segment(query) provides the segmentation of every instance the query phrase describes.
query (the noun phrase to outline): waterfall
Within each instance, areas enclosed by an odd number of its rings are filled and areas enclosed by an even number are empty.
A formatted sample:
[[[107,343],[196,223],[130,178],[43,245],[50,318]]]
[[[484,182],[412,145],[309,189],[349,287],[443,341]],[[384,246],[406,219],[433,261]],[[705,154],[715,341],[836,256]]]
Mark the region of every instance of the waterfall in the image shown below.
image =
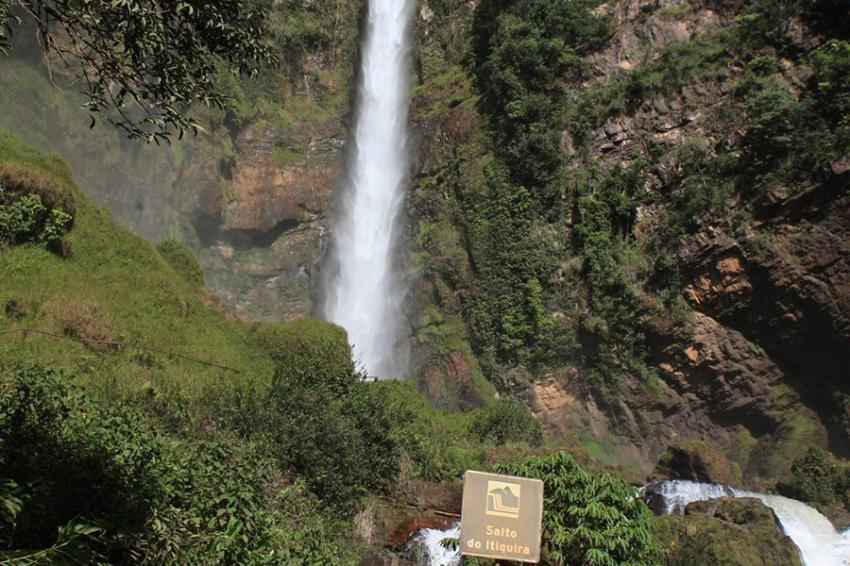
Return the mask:
[[[799,550],[803,563],[807,566],[842,566],[850,563],[850,532],[838,533],[828,519],[815,509],[799,501],[778,495],[771,495],[738,490],[727,486],[682,480],[669,480],[653,486],[653,492],[662,497],[666,513],[682,513],[687,504],[694,501],[702,501],[724,496],[743,497],[750,497],[759,499],[774,512],[785,534],[792,540]]]
[[[401,330],[403,326],[402,307],[405,291],[395,268],[396,244],[408,174],[408,160],[406,126],[409,102],[409,81],[408,58],[411,50],[410,27],[415,1],[411,0],[369,0],[367,29],[362,47],[355,128],[348,170],[348,179],[333,232],[332,260],[335,264],[323,288],[323,305],[325,318],[346,328],[356,361],[372,376],[383,378],[402,376],[407,368],[407,357]]]

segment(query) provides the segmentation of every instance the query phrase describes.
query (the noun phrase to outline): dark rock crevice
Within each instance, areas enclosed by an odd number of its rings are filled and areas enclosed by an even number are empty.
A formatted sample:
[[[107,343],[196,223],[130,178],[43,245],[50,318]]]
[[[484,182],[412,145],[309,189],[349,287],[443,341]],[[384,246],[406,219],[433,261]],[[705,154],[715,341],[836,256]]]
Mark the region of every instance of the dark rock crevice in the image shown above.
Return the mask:
[[[200,243],[204,247],[210,247],[220,242],[224,242],[238,250],[245,250],[257,248],[269,248],[282,234],[295,230],[301,223],[294,219],[283,219],[270,229],[266,230],[247,228],[223,228],[223,221],[219,215],[202,214],[195,217],[192,223]]]

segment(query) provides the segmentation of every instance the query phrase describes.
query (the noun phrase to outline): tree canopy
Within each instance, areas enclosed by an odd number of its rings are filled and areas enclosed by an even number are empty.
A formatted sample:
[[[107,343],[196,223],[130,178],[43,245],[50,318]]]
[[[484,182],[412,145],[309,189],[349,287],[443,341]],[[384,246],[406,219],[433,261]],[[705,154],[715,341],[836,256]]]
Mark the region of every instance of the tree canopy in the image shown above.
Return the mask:
[[[274,55],[265,40],[264,5],[250,0],[93,0],[0,0],[0,52],[9,51],[11,34],[16,28],[34,23],[41,46],[49,60],[54,58],[69,66],[81,77],[88,100],[85,107],[92,113],[92,125],[99,114],[131,137],[154,142],[167,141],[175,131],[180,137],[187,131],[197,132],[199,127],[186,112],[192,104],[199,102],[207,106],[223,107],[227,97],[215,87],[217,74],[221,68],[249,76],[257,74],[261,66],[274,61]]]

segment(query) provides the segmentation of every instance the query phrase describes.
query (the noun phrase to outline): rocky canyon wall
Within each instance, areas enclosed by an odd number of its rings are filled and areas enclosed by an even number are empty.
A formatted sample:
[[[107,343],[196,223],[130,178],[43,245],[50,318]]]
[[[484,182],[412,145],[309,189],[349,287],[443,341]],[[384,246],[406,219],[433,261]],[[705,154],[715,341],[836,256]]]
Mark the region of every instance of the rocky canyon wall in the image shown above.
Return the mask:
[[[755,198],[742,183],[725,197],[721,208],[693,214],[686,230],[666,242],[675,271],[679,313],[659,307],[661,296],[640,274],[656,267],[638,261],[623,274],[634,294],[648,371],[644,376],[623,362],[612,379],[599,381],[582,350],[597,337],[586,330],[596,314],[586,286],[587,264],[569,252],[578,218],[571,211],[563,221],[532,226],[538,245],[554,247],[560,263],[543,286],[542,308],[556,321],[577,317],[582,347],[569,359],[534,369],[525,364],[487,364],[483,374],[502,391],[521,396],[544,422],[553,438],[642,478],[671,445],[690,440],[705,441],[730,457],[738,481],[757,485],[783,476],[802,447],[822,446],[844,455],[847,446],[846,357],[849,350],[847,203],[849,186],[846,159],[838,158],[823,171],[797,176],[794,188],[777,181]],[[632,1],[599,4],[592,12],[610,21],[611,31],[604,44],[583,57],[586,73],[569,95],[565,113],[560,142],[565,185],[580,188],[589,171],[641,170],[619,262],[632,247],[649,249],[670,217],[671,196],[688,190],[688,148],[697,146],[716,156],[745,154],[753,105],[742,93],[750,63],[717,46],[749,2],[691,3]],[[413,96],[419,147],[411,205],[415,268],[420,276],[414,296],[412,330],[419,342],[419,380],[436,402],[461,408],[479,401],[480,348],[469,344],[470,309],[486,269],[463,210],[487,182],[492,140],[465,45],[474,23],[472,2],[423,2],[420,11],[420,84]],[[759,53],[777,63],[777,82],[800,99],[811,69],[770,45]],[[803,17],[791,17],[782,26],[784,41],[799,53],[820,41],[814,26]],[[584,119],[595,113],[582,129],[568,118]],[[581,198],[565,189],[562,199]]]

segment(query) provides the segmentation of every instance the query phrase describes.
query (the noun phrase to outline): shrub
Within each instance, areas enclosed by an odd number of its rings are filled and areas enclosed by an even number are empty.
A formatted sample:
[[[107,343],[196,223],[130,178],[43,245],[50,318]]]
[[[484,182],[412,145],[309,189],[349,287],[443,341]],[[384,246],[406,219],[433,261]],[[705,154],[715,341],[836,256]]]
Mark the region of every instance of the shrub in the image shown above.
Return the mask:
[[[345,332],[335,325],[315,320],[303,320],[288,324],[262,325],[256,329],[256,337],[272,354],[277,367],[267,399],[257,392],[242,391],[238,406],[229,411],[232,421],[240,426],[243,433],[262,436],[268,439],[281,467],[303,477],[306,484],[324,503],[343,513],[353,512],[360,498],[370,492],[386,489],[397,476],[401,448],[393,433],[395,416],[390,413],[386,403],[369,384],[363,383],[355,370]]]
[[[191,250],[181,242],[173,239],[168,239],[161,242],[156,246],[157,250],[160,254],[179,275],[190,284],[197,287],[202,287],[204,284],[204,273],[197,259]]]
[[[69,563],[246,564],[331,564],[356,562],[353,549],[341,543],[346,536],[338,522],[322,515],[314,497],[305,491],[303,483],[286,478],[278,468],[274,454],[265,443],[237,438],[212,426],[207,416],[200,427],[189,425],[190,414],[204,413],[187,409],[185,400],[174,399],[173,413],[184,436],[170,436],[151,424],[136,399],[104,408],[72,384],[72,374],[45,368],[21,370],[0,376],[0,479],[0,525],[0,563],[13,556],[28,564],[42,556],[47,564],[54,557]]]
[[[284,379],[276,381],[269,403],[272,407],[267,416],[268,431],[281,467],[303,477],[309,488],[327,505],[345,513],[354,512],[360,498],[370,492],[386,487],[397,472],[396,444],[392,438],[389,417],[383,410],[379,399],[368,395],[368,385],[362,384],[339,397],[326,388],[308,386]]]
[[[154,519],[142,534],[146,559],[154,563],[185,563],[252,564],[263,563],[273,550],[272,545],[276,518],[273,512],[271,497],[283,485],[273,458],[250,443],[243,443],[224,437],[181,444],[167,456],[164,466],[162,505],[157,508]]]
[[[26,195],[37,195],[45,207],[49,209],[58,209],[73,217],[76,213],[76,198],[69,186],[37,171],[35,167],[31,168],[24,168],[8,163],[0,161],[0,182],[6,189],[8,198],[20,198]]]
[[[521,403],[514,399],[509,398],[499,400],[491,406],[476,413],[470,425],[470,433],[482,441],[491,440],[499,444],[511,441],[525,441],[533,445],[539,445],[542,439],[542,430],[540,424]]]
[[[23,502],[16,519],[14,542],[18,548],[42,548],[52,546],[58,529],[78,517],[103,526],[112,533],[140,529],[152,512],[153,501],[160,495],[159,468],[163,446],[140,413],[129,406],[118,405],[109,409],[101,409],[70,384],[71,374],[44,368],[17,371],[2,377],[0,395],[0,477],[8,478],[19,486],[18,497]]]
[[[7,244],[19,244],[27,242],[36,242],[50,249],[62,252],[62,255],[67,255],[67,249],[61,245],[64,234],[71,224],[72,218],[68,213],[59,208],[50,208],[46,206],[39,194],[33,193],[21,195],[17,197],[7,189],[7,183],[0,175],[0,246]]]
[[[358,380],[345,331],[341,328],[329,323],[311,319],[304,319],[284,324],[258,324],[254,330],[254,337],[270,354],[276,363],[277,369],[276,380],[299,383],[312,387],[316,386],[326,388],[337,394],[345,394]]]
[[[648,507],[636,496],[634,488],[607,474],[590,474],[580,467],[568,454],[562,452],[545,457],[535,457],[517,465],[502,466],[498,471],[509,474],[541,479],[544,483],[543,541],[541,562],[545,564],[582,564],[592,566],[633,566],[655,564],[657,550],[651,539],[652,515]]]
[[[782,494],[795,499],[822,505],[829,505],[835,502],[837,497],[843,496],[845,479],[843,471],[830,453],[823,449],[812,447],[803,455],[794,460],[792,464],[790,477],[777,485],[777,490]]]

